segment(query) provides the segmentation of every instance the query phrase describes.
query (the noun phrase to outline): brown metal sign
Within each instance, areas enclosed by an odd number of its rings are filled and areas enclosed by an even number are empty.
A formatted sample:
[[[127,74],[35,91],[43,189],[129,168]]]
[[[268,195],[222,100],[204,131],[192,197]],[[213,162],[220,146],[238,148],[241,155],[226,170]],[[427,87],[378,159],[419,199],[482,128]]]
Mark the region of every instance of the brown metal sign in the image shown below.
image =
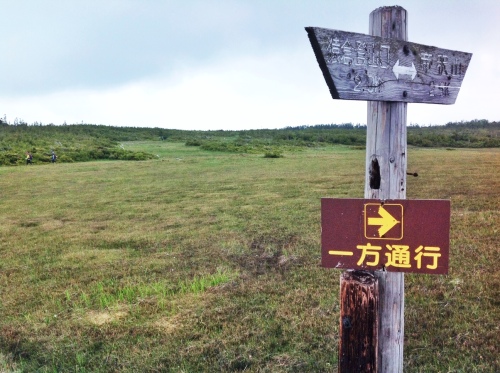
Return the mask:
[[[439,274],[446,274],[448,270],[449,254],[450,200],[395,200],[345,199],[323,198],[321,202],[322,236],[322,266],[329,268],[376,270],[384,269],[388,271]]]
[[[338,99],[378,101],[392,101],[441,104],[451,104],[455,102],[473,54],[418,44],[396,39],[387,39],[369,35],[307,26],[306,30],[318,62],[333,98]]]

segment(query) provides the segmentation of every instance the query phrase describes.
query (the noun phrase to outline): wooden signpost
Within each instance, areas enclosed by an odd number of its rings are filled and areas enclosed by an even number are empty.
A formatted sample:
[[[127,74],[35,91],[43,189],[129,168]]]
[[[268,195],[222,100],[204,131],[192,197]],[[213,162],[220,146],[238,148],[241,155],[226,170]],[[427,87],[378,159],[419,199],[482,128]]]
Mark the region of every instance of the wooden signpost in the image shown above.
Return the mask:
[[[342,220],[343,213],[329,212],[329,208],[338,209],[338,203],[323,199],[322,220],[323,265],[336,268],[352,268],[341,275],[339,373],[370,372],[398,373],[403,371],[404,315],[404,271],[425,268],[426,273],[446,273],[449,238],[449,201],[439,201],[440,216],[435,223],[445,235],[445,241],[426,236],[421,243],[404,241],[411,232],[404,221],[429,218],[419,210],[413,217],[406,206],[406,162],[407,153],[406,130],[408,102],[445,104],[454,104],[471,59],[472,54],[407,42],[407,12],[400,6],[378,8],[370,14],[369,35],[311,27],[306,28],[314,52],[333,99],[368,100],[365,195],[350,225],[356,224],[353,241],[345,242],[346,246],[337,246],[342,240],[342,235],[332,227],[333,221]],[[437,232],[428,232],[431,236]]]
[[[454,104],[472,56],[470,53],[455,51],[408,42],[400,39],[391,39],[330,29],[308,27],[306,29],[333,99],[338,99],[446,104]]]

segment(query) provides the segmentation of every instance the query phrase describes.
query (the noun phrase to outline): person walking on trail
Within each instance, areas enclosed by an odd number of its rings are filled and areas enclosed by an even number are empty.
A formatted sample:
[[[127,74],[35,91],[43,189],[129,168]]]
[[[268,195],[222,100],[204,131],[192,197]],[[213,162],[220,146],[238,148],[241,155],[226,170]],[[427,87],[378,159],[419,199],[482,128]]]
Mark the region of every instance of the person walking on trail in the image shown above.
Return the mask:
[[[26,163],[27,165],[32,164],[33,157],[31,153],[29,152],[27,152],[26,155]]]
[[[51,162],[54,163],[56,162],[57,158],[56,154],[54,153],[56,152],[52,152],[51,158]]]

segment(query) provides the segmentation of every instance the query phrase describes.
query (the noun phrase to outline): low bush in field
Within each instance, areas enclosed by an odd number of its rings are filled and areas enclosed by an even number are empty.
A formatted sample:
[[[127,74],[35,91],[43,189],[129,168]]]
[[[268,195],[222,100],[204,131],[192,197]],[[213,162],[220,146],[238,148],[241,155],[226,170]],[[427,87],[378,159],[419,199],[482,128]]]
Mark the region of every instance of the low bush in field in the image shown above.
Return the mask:
[[[65,163],[70,162],[83,162],[99,160],[121,160],[142,161],[156,158],[153,154],[142,152],[136,152],[119,148],[107,148],[103,147],[93,148],[88,148],[69,148],[61,149],[53,148],[58,157],[57,162]],[[25,163],[25,155],[21,152],[16,153],[11,151],[9,152],[0,152],[0,165],[20,165]],[[33,154],[33,164],[50,163],[51,159],[52,149],[31,148],[27,150]]]
[[[33,164],[50,163],[52,152],[55,152],[58,158],[56,162],[82,162],[96,160],[141,160],[154,159],[154,155],[144,152],[134,152],[123,148],[118,141],[122,141],[142,139],[146,136],[158,138],[152,134],[158,132],[149,130],[150,134],[142,133],[140,129],[121,129],[103,126],[84,125],[72,126],[46,126],[10,125],[0,122],[0,165],[19,165],[25,163],[26,152],[30,152],[33,156]]]
[[[23,157],[21,155],[11,152],[0,152],[0,165],[15,165],[24,161]]]
[[[119,148],[98,148],[96,149],[79,149],[73,152],[69,152],[65,153],[65,159],[81,162],[87,161],[98,160],[133,160],[138,161],[152,159],[156,157],[151,154],[143,152],[135,152],[126,150]]]
[[[284,150],[297,151],[304,148],[304,144],[287,144],[282,141],[275,141],[241,138],[237,138],[235,139],[216,139],[202,140],[198,139],[189,141],[184,144],[187,146],[198,146],[203,150],[230,153],[264,154],[264,158],[282,158]]]
[[[283,153],[281,151],[274,149],[272,150],[266,151],[264,155],[264,158],[281,158],[283,157]]]
[[[204,143],[200,140],[198,139],[190,139],[192,140],[188,140],[185,144],[187,146],[200,146]]]

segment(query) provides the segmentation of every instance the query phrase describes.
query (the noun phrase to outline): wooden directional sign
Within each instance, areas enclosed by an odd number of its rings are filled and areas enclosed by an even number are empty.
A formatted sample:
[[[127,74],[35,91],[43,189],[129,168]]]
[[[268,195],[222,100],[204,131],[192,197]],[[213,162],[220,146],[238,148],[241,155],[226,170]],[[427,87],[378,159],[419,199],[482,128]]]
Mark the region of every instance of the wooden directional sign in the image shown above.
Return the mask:
[[[344,199],[322,198],[322,267],[373,270],[382,269],[395,272],[411,272],[437,274],[444,274],[448,272],[450,217],[450,200],[388,200],[384,201],[368,199]]]
[[[470,61],[472,54],[413,43],[397,39],[389,39],[356,33],[313,27],[305,27],[318,62],[333,98],[338,99],[380,101],[394,101],[420,103],[451,104],[455,102]]]

